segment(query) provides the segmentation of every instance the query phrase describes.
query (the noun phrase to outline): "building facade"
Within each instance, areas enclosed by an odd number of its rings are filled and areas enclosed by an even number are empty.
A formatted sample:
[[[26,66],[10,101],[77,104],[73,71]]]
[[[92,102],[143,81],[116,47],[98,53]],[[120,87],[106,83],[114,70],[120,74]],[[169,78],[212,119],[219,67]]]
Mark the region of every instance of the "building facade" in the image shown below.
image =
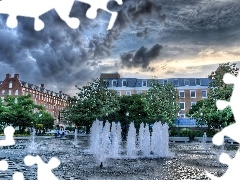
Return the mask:
[[[19,78],[19,74],[14,74],[13,78],[10,74],[6,74],[6,76],[4,80],[0,82],[0,96],[3,101],[4,98],[6,94],[16,96],[26,95],[30,94],[32,99],[35,103],[35,104],[40,105],[46,108],[47,111],[53,116],[55,120],[55,124],[57,124],[62,123],[58,121],[59,114],[61,117],[61,112],[65,109],[67,101],[68,95],[63,93],[62,91],[58,92],[54,92],[45,88],[43,83],[39,86],[23,81],[22,82]]]
[[[186,117],[186,113],[188,112],[192,105],[196,104],[196,102],[205,98],[207,98],[208,92],[208,86],[210,82],[210,79],[206,78],[168,78],[166,79],[155,79],[159,83],[163,84],[169,83],[173,84],[176,88],[179,94],[179,104],[181,109],[179,113],[179,117],[183,123],[183,121],[190,122],[190,118]],[[150,87],[150,82],[151,84],[152,79],[148,79],[128,78],[121,78],[119,74],[118,73],[114,73],[106,74],[108,73],[103,73],[100,75],[100,79],[102,79],[108,82],[108,88],[116,90],[119,95],[128,95],[145,93]]]

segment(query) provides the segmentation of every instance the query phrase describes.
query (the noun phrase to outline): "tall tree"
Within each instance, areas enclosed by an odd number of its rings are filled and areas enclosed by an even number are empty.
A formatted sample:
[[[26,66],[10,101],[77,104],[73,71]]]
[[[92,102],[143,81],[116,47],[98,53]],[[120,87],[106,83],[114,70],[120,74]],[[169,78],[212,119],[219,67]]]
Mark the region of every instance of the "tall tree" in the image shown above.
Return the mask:
[[[116,91],[108,89],[107,82],[104,81],[100,79],[93,79],[92,82],[89,82],[88,85],[81,87],[77,87],[79,91],[78,96],[79,97],[73,97],[69,98],[68,103],[69,104],[67,108],[66,109],[66,119],[73,122],[78,126],[85,126],[89,127],[96,118],[103,120],[114,120],[108,118],[113,118],[115,113],[118,111],[119,107],[119,98]]]
[[[44,132],[48,130],[49,129],[53,129],[54,124],[54,120],[53,116],[48,112],[44,110],[46,109],[42,109],[42,110],[33,114],[34,120],[34,127],[35,125],[36,129],[40,129],[44,131]],[[39,128],[40,127],[42,128]]]
[[[238,69],[239,70],[236,66],[236,63],[232,63],[232,64],[228,62],[228,63],[219,64],[219,67],[208,76],[208,77],[211,81],[209,84],[208,98],[197,102],[192,108],[189,112],[188,115],[196,119],[199,124],[203,123],[204,121],[208,126],[210,128],[221,128],[227,126],[232,123],[234,122],[234,117],[233,115],[230,107],[228,107],[222,111],[217,109],[216,105],[216,101],[219,100],[225,100],[229,101],[232,94],[233,86],[234,85],[229,85],[224,83],[223,81],[223,77],[225,73],[230,73],[237,77],[238,73]]]
[[[180,109],[178,101],[178,95],[177,90],[171,83],[163,84],[158,83],[154,78],[151,83],[151,85],[144,98],[145,104],[145,111],[147,112],[147,116],[149,120],[149,123],[153,123],[157,121],[161,121],[163,123],[167,123],[170,125],[172,125],[176,116]]]
[[[13,96],[7,95],[4,99],[6,106],[5,112],[2,116],[3,120],[4,118],[5,125],[11,125],[14,127],[19,127],[20,132],[23,132],[27,126],[29,128],[34,120],[33,116],[34,110],[38,109],[38,110],[42,109],[42,107],[38,105],[34,104],[33,100],[29,97],[31,97],[30,95],[22,96]]]

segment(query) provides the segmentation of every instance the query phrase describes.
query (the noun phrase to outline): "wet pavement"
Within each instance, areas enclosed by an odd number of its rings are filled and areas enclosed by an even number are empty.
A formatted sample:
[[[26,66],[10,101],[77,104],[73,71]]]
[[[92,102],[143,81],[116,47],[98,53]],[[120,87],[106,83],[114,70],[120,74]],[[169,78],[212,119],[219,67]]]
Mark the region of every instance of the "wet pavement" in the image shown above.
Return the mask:
[[[24,164],[23,160],[25,156],[30,154],[34,155],[38,155],[47,163],[51,157],[56,157],[60,159],[61,163],[59,167],[53,170],[53,172],[59,179],[72,180],[124,180],[128,179],[135,180],[175,180],[184,179],[193,180],[208,179],[205,174],[205,170],[217,176],[221,176],[227,169],[227,166],[220,163],[218,159],[221,152],[227,152],[232,158],[238,149],[238,145],[231,146],[226,144],[224,148],[214,146],[210,143],[205,144],[197,143],[170,143],[170,149],[172,156],[168,158],[150,158],[124,159],[108,159],[103,163],[103,167],[100,169],[100,162],[92,155],[87,152],[88,146],[87,141],[78,141],[78,147],[75,147],[73,142],[69,140],[51,139],[47,140],[36,140],[36,144],[40,144],[37,149],[29,151],[28,148],[28,141],[21,140],[17,141],[15,146],[0,149],[0,158],[8,161],[9,167],[8,171],[0,171],[0,179],[12,179],[13,173],[17,171],[23,173],[26,180],[37,179],[36,175],[37,169],[36,165],[29,167]]]

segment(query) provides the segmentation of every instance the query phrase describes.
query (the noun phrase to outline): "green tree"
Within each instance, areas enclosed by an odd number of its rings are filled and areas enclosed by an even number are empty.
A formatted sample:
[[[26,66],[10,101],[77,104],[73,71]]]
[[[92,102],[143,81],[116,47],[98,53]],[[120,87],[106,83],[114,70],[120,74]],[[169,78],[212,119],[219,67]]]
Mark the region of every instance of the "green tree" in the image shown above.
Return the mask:
[[[208,76],[208,77],[211,81],[209,84],[208,98],[197,102],[188,113],[188,116],[190,116],[196,119],[199,124],[203,123],[207,124],[209,128],[221,128],[227,126],[232,123],[234,122],[234,117],[233,115],[230,107],[228,107],[223,110],[222,111],[217,109],[216,105],[216,101],[219,100],[225,100],[229,101],[232,94],[233,86],[234,85],[229,85],[224,83],[223,81],[223,77],[225,73],[230,73],[234,75],[235,76],[237,76],[239,70],[236,66],[236,62],[231,64],[229,62],[227,63],[219,64],[219,67]]]
[[[34,113],[33,116],[34,118],[33,127],[34,125],[37,131],[39,130],[43,130],[43,133],[47,131],[49,129],[53,129],[54,123],[54,119],[51,114],[44,109],[43,109],[37,113]]]
[[[107,88],[107,82],[104,81],[100,79],[93,79],[93,81],[88,83],[88,85],[81,87],[82,88],[77,87],[79,91],[78,96],[79,97],[73,97],[69,98],[68,102],[68,106],[66,109],[66,119],[73,122],[78,126],[85,126],[89,127],[96,118],[102,120],[113,120],[114,116],[114,114],[118,111],[119,107],[119,98],[116,91],[115,90],[111,90]]]
[[[167,123],[171,126],[174,122],[176,115],[179,111],[180,109],[178,101],[178,95],[177,90],[173,85],[169,83],[165,84],[164,85],[159,83],[155,80],[153,79],[151,83],[151,85],[149,89],[145,95],[143,99],[145,101],[144,106],[145,104],[145,110],[147,113],[147,115],[149,123],[153,123],[157,121],[161,121],[163,123]]]
[[[125,138],[130,122],[134,122],[136,128],[139,128],[140,123],[142,122],[146,122],[147,118],[147,114],[144,108],[143,94],[139,95],[138,94],[134,94],[130,96],[126,96],[124,95],[119,97],[120,108],[119,109],[114,115],[115,117],[111,119],[114,119],[117,123],[118,121],[121,123],[123,136]]]
[[[4,120],[5,125],[11,125],[14,127],[20,126],[19,127],[20,133],[23,133],[25,129],[26,128],[31,126],[31,122],[35,121],[32,115],[35,109],[42,109],[42,107],[34,104],[33,100],[29,97],[31,97],[30,95],[22,96],[13,96],[7,95],[4,99],[4,100],[6,103],[6,108],[4,113],[2,116],[3,122]]]

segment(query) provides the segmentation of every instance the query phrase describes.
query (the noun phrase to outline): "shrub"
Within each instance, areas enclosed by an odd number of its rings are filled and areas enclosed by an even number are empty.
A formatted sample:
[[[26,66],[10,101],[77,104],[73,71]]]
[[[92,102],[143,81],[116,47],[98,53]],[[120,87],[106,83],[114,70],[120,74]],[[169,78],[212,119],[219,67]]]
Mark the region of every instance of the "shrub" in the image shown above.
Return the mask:
[[[192,134],[192,130],[188,128],[183,128],[182,130],[181,128],[180,135],[181,136],[190,136]]]

